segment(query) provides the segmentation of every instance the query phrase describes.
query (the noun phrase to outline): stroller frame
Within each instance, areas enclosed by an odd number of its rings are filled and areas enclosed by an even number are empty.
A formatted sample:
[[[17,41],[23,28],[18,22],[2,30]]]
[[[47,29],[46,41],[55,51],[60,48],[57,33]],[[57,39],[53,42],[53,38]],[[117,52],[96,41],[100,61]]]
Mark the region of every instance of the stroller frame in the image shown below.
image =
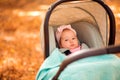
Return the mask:
[[[50,51],[49,46],[49,32],[48,28],[49,24],[49,20],[53,10],[60,4],[65,2],[76,1],[84,1],[82,0],[59,0],[57,1],[53,4],[51,6],[48,10],[46,14],[45,19],[43,24],[44,28],[44,32],[45,36],[44,38],[45,46],[44,47],[45,51],[44,49],[45,54],[45,58],[47,58],[49,55],[50,52],[49,49]],[[105,9],[108,14],[110,21],[110,29],[109,34],[110,34],[109,38],[109,42],[108,45],[114,45],[115,41],[115,35],[116,29],[115,18],[110,8],[105,4],[104,3],[102,0],[91,0],[97,2],[99,4]]]

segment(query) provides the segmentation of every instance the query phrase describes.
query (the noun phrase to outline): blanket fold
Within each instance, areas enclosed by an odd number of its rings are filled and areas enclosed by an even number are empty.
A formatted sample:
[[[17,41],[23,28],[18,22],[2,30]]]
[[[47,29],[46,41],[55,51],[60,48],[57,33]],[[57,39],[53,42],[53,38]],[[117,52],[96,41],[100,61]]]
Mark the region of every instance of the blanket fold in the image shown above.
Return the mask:
[[[120,80],[120,59],[116,56],[113,54],[104,54],[106,55],[95,56],[82,59],[79,60],[74,62],[67,67],[61,74],[59,77],[59,80]],[[36,79],[37,80],[51,80],[58,70],[61,63],[65,58],[66,56],[60,52],[58,48],[56,48],[52,53],[44,62],[40,68],[37,74]]]

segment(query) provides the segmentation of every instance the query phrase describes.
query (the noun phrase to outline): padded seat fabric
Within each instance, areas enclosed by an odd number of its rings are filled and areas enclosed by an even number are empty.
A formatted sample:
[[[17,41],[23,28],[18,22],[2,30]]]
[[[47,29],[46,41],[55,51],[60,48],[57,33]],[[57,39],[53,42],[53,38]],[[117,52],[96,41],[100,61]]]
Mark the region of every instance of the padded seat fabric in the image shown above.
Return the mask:
[[[83,43],[88,44],[86,45],[90,48],[99,48],[104,46],[103,40],[99,31],[98,28],[91,24],[87,22],[76,22],[71,24],[72,28],[74,28],[76,30],[78,38],[81,43]],[[57,27],[53,26],[49,26],[49,43],[50,53],[57,47],[57,43],[55,39],[55,33],[56,29],[58,26]]]
[[[98,27],[96,27],[93,25],[87,22],[75,22],[77,23],[73,23],[72,26],[77,32],[78,35],[77,35],[79,39],[80,42],[85,43],[91,48],[99,48],[104,46],[103,40],[101,34],[98,29]]]

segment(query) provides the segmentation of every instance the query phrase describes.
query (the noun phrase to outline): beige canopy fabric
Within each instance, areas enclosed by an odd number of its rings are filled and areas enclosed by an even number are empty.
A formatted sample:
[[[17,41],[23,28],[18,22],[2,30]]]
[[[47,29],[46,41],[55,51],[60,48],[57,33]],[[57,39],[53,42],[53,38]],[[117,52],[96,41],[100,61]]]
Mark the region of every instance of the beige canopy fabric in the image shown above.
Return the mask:
[[[49,25],[52,26],[58,26],[60,25],[73,23],[79,21],[87,21],[91,23],[100,29],[101,33],[105,43],[106,43],[107,39],[106,41],[106,34],[108,22],[106,12],[102,6],[95,2],[91,1],[72,1],[74,2],[70,2],[64,3],[56,7],[55,9],[52,13],[50,17]]]
[[[76,1],[66,2],[59,5],[54,9],[50,17],[49,22],[49,26],[52,27],[50,26],[54,27],[59,26],[65,24],[70,24],[80,21],[78,22],[83,21],[85,21],[90,23],[96,27],[100,33],[100,35],[101,35],[105,45],[109,44],[108,43],[107,41],[109,36],[108,34],[107,36],[109,27],[108,23],[109,25],[109,20],[107,14],[105,10],[101,5],[96,2],[89,0],[85,0],[83,1]],[[42,24],[41,29],[41,33],[42,35],[41,34],[42,40],[42,45],[44,42],[44,27]],[[55,32],[49,32],[49,34],[50,34]],[[51,43],[50,41],[50,45],[53,44],[55,43]],[[53,39],[52,42],[54,41]],[[95,37],[97,37],[96,35]],[[44,45],[43,46],[44,48]]]

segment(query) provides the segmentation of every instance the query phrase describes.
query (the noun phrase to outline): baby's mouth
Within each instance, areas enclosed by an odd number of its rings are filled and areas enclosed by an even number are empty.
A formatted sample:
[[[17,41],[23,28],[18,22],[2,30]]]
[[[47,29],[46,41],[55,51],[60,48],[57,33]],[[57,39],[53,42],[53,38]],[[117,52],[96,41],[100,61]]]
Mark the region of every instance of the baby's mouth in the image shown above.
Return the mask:
[[[75,44],[71,44],[71,47],[75,46],[73,45]]]

